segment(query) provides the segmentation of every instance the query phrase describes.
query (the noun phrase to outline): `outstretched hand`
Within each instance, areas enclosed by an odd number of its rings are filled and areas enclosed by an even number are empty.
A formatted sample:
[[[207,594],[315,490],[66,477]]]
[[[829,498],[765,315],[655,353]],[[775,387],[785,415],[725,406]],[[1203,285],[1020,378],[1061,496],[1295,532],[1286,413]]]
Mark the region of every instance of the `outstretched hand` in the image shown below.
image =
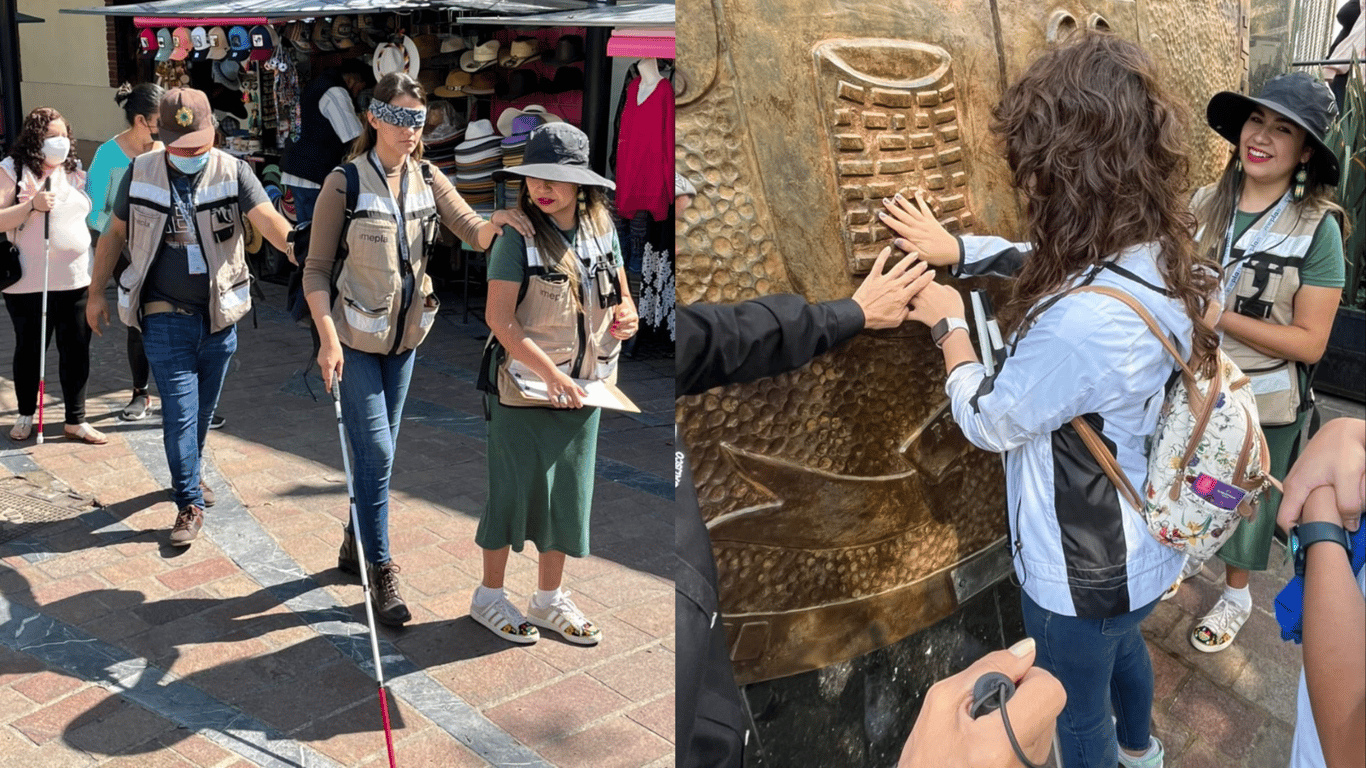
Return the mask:
[[[1020,764],[1006,734],[1003,719],[999,709],[974,720],[969,713],[976,679],[989,672],[1000,672],[1016,683],[1016,691],[1006,705],[1012,729],[1025,755],[1036,764],[1042,763],[1049,754],[1056,719],[1065,704],[1066,694],[1060,683],[1048,672],[1033,666],[1035,647],[1033,639],[1027,639],[1006,650],[996,651],[981,658],[962,672],[936,683],[929,691],[899,760],[898,768],[938,768],[945,765],[963,768],[1017,768]]]
[[[934,279],[935,273],[913,255],[908,255],[884,273],[884,269],[891,252],[890,248],[885,248],[879,254],[869,274],[853,295],[853,300],[863,309],[866,329],[881,329],[897,327],[909,317],[909,302]]]
[[[959,260],[958,242],[935,218],[929,202],[925,199],[923,191],[917,189],[914,201],[908,200],[900,193],[890,200],[886,199],[882,201],[886,210],[879,213],[882,223],[897,233],[898,237],[894,242],[897,248],[909,252],[917,252],[921,258],[935,266],[955,266]]]

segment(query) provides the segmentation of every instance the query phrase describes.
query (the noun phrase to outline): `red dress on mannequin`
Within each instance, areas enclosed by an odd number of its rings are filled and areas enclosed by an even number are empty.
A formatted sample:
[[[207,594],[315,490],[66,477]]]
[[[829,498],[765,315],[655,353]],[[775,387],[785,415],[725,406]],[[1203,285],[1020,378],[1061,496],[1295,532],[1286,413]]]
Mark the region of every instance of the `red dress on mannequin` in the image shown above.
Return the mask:
[[[672,88],[667,79],[659,82],[643,103],[638,103],[639,79],[635,79],[627,87],[625,97],[626,103],[620,118],[616,176],[616,197],[618,213],[628,220],[639,210],[648,211],[654,221],[665,220],[672,201],[675,144],[674,133],[675,102]]]

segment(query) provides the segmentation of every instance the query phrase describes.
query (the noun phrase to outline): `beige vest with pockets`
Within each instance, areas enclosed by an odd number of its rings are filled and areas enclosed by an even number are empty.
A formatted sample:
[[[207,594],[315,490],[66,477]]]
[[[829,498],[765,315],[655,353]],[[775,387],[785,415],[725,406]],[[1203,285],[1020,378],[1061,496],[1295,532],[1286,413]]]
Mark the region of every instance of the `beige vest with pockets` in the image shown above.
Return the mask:
[[[1290,203],[1262,238],[1257,252],[1245,259],[1236,288],[1228,295],[1225,311],[1236,312],[1281,325],[1291,325],[1294,312],[1294,297],[1300,286],[1300,266],[1326,211]],[[1302,397],[1295,363],[1261,353],[1230,335],[1224,335],[1221,347],[1251,380],[1262,423],[1269,426],[1291,423],[1295,420]],[[1253,244],[1270,219],[1269,209],[1243,233],[1233,245],[1233,253],[1244,251]],[[1191,201],[1195,210],[1214,192],[1214,185],[1199,189]],[[1227,221],[1202,224],[1196,235],[1197,240],[1203,236],[1205,226],[1227,227]],[[1223,258],[1223,242],[1212,258]],[[1226,269],[1225,280],[1232,276],[1235,266]]]
[[[196,235],[209,269],[209,307],[212,332],[218,332],[232,325],[250,310],[250,276],[245,257],[242,214],[238,200],[237,159],[217,149],[210,149],[209,160],[192,192]],[[129,195],[128,245],[131,264],[118,279],[119,316],[127,326],[141,328],[141,294],[152,263],[161,246],[171,208],[171,184],[164,150],[155,150],[139,156],[132,162]]]
[[[350,161],[357,167],[360,185],[354,214],[346,229],[345,241],[348,252],[336,279],[337,290],[331,313],[340,341],[354,350],[377,354],[399,353],[416,348],[423,341],[435,320],[440,305],[432,286],[424,245],[434,238],[438,220],[433,193],[423,177],[417,161],[407,160],[408,193],[404,203],[402,235],[407,241],[414,288],[410,305],[404,314],[399,246],[399,205],[368,154]]]

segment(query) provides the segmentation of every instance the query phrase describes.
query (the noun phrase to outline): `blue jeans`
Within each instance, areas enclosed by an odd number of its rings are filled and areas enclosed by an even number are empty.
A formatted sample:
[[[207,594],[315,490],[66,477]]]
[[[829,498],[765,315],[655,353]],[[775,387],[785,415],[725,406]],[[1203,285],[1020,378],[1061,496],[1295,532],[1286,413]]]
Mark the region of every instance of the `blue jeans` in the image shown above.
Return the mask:
[[[414,354],[412,350],[396,355],[382,355],[359,352],[343,345],[344,362],[340,393],[344,424],[351,448],[353,481],[361,543],[367,561],[378,564],[390,561],[387,525],[389,484],[403,409],[413,370]]]
[[[172,481],[174,500],[179,509],[191,504],[203,508],[204,504],[200,484],[203,450],[211,418],[215,411],[230,360],[237,347],[235,326],[210,334],[207,317],[174,313],[160,313],[146,317],[142,320],[144,349],[162,400],[163,442]]]
[[[1037,641],[1036,665],[1055,675],[1066,690],[1067,702],[1056,723],[1063,768],[1113,768],[1118,764],[1117,743],[1129,751],[1143,751],[1149,746],[1154,677],[1148,649],[1140,631],[1141,622],[1153,611],[1157,601],[1123,615],[1104,619],[1083,619],[1046,611],[1023,593],[1021,597],[1027,634]],[[1118,719],[1112,724],[1111,713]]]

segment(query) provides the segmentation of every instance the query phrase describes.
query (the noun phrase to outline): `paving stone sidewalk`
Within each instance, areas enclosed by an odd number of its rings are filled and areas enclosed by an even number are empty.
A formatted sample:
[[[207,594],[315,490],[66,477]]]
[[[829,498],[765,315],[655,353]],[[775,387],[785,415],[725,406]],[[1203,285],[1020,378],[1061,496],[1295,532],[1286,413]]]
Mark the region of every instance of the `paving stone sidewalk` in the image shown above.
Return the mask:
[[[207,481],[218,494],[200,539],[185,550],[165,545],[173,518],[158,415],[134,424],[117,421],[131,385],[119,323],[93,344],[88,409],[90,422],[113,437],[107,446],[89,446],[62,439],[56,353],[49,351],[48,442],[12,444],[6,436],[16,410],[11,382],[0,385],[0,651],[0,768],[90,766],[295,767],[388,766],[360,587],[335,567],[348,501],[333,406],[314,370],[307,386],[301,374],[310,355],[309,335],[283,315],[283,288],[265,283],[254,329],[250,316],[239,324],[239,345],[219,408],[228,425],[210,436]],[[436,328],[421,348],[407,403],[391,490],[391,545],[414,620],[402,630],[379,631],[399,766],[445,768],[486,765],[659,767],[673,765],[674,667],[672,481],[673,359],[626,360],[620,385],[642,408],[643,414],[603,413],[591,538],[594,554],[566,566],[566,585],[582,610],[605,630],[602,645],[586,649],[548,636],[529,648],[500,641],[467,617],[469,598],[480,577],[481,556],[472,539],[485,498],[485,427],[474,379],[487,330],[474,319],[464,325],[458,298],[448,297]],[[506,586],[515,603],[524,604],[535,583],[535,547],[510,557]],[[15,524],[15,493],[41,497],[69,514],[62,522]],[[14,337],[0,322],[0,360],[10,360]]]

